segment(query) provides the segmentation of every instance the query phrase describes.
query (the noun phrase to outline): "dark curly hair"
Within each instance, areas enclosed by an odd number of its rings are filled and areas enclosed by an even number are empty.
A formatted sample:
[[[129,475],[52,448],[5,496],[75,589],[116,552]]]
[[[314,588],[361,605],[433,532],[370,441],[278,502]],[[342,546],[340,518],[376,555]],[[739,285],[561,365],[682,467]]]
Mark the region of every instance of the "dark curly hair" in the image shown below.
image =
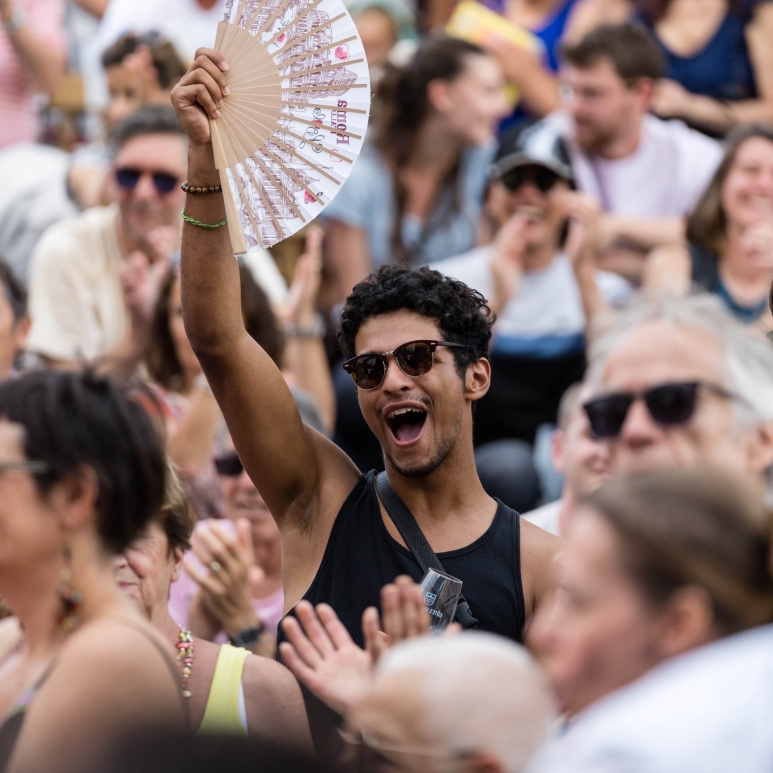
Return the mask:
[[[403,265],[385,265],[356,285],[347,300],[342,312],[338,342],[347,360],[355,355],[355,338],[362,324],[371,317],[402,310],[411,311],[434,320],[441,330],[445,340],[466,345],[466,349],[452,349],[459,374],[463,378],[469,366],[487,355],[494,321],[494,316],[482,295],[462,282],[451,278],[427,267],[413,268]]]

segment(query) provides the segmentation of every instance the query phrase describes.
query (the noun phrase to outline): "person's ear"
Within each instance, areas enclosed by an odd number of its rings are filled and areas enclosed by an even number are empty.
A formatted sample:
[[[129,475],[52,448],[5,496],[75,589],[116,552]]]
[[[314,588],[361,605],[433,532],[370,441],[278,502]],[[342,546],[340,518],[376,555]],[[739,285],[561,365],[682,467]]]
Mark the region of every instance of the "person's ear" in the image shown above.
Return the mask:
[[[431,107],[439,113],[444,114],[451,112],[454,108],[454,102],[450,91],[451,84],[446,80],[440,79],[436,79],[429,82],[426,89],[427,100]]]
[[[93,468],[83,465],[74,473],[65,476],[52,487],[48,494],[48,500],[57,517],[60,527],[65,531],[71,532],[79,530],[95,518],[95,510],[99,493],[97,474]]]
[[[716,638],[713,605],[708,592],[702,587],[691,585],[676,590],[665,604],[658,629],[657,642],[658,654],[663,660],[679,655]]]
[[[551,445],[551,458],[554,469],[561,474],[565,473],[564,453],[565,447],[565,437],[564,433],[561,429],[557,428],[552,432]]]
[[[465,757],[459,769],[465,773],[506,773],[506,769],[502,761],[491,753],[482,751],[477,751]]]
[[[491,378],[491,366],[488,358],[479,358],[473,365],[469,366],[466,373],[465,386],[465,396],[472,401],[476,401],[482,398],[489,390]]]
[[[769,422],[765,422],[758,426],[752,436],[747,446],[747,464],[748,468],[762,476],[773,464],[773,423]]]
[[[650,109],[655,92],[656,82],[650,78],[642,77],[637,80],[632,87],[632,91],[636,92],[641,101],[643,110],[647,111]]]
[[[31,318],[27,315],[25,315],[15,323],[13,334],[15,351],[20,352],[24,350],[31,326]]]
[[[183,558],[185,554],[185,550],[179,546],[173,549],[173,567],[170,579],[172,583],[176,582],[180,577],[183,566]]]

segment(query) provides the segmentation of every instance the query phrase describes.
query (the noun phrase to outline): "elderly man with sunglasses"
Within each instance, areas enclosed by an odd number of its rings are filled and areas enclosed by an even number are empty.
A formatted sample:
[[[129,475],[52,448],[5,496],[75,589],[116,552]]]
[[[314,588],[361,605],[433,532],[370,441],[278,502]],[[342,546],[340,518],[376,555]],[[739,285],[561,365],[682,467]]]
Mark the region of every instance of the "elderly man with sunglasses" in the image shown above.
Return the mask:
[[[594,433],[608,442],[612,474],[624,474],[661,467],[676,468],[714,467],[739,474],[763,497],[770,498],[770,472],[773,465],[773,348],[767,339],[748,329],[729,315],[714,298],[703,295],[681,300],[667,296],[637,297],[620,312],[600,322],[598,333],[592,344],[588,380],[595,394],[584,406]]]
[[[491,172],[487,208],[498,230],[494,243],[433,265],[442,273],[459,279],[482,293],[498,316],[491,349],[492,387],[476,408],[476,456],[479,473],[487,491],[521,512],[533,509],[539,492],[532,448],[541,426],[555,425],[560,399],[568,387],[582,378],[585,362],[585,331],[588,320],[607,303],[619,303],[631,293],[628,285],[621,277],[595,269],[595,242],[601,210],[590,199],[573,189],[573,174],[562,141],[552,129],[543,125],[503,138]]]
[[[115,130],[111,140],[113,159],[108,185],[113,205],[89,209],[72,219],[54,225],[43,235],[32,257],[30,281],[30,309],[33,320],[28,347],[50,363],[61,365],[108,356],[127,360],[130,371],[140,357],[158,289],[168,268],[170,257],[178,247],[184,193],[179,188],[185,177],[186,138],[170,107],[146,106],[129,116]]]

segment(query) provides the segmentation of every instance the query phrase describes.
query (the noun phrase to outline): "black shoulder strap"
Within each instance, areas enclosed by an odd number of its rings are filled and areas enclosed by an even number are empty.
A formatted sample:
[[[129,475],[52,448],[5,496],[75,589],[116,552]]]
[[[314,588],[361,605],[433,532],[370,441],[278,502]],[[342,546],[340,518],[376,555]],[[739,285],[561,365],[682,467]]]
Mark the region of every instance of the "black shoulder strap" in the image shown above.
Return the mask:
[[[390,483],[386,473],[382,472],[376,476],[375,482],[377,493],[387,512],[408,547],[420,565],[425,574],[429,568],[445,572],[444,567],[431,547],[411,512],[395,492]],[[461,594],[454,619],[465,629],[479,628],[479,623],[472,613],[468,603]]]

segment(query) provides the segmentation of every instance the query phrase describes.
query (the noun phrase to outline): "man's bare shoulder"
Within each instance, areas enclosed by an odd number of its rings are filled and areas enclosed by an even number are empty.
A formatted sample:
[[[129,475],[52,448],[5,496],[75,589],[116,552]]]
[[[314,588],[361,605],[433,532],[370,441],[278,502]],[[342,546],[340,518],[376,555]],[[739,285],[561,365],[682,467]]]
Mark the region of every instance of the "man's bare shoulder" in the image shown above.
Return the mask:
[[[520,553],[521,557],[521,572],[526,608],[527,624],[541,600],[549,593],[552,586],[554,573],[553,564],[555,555],[563,546],[564,540],[547,532],[535,525],[521,518],[520,523],[521,545]]]

